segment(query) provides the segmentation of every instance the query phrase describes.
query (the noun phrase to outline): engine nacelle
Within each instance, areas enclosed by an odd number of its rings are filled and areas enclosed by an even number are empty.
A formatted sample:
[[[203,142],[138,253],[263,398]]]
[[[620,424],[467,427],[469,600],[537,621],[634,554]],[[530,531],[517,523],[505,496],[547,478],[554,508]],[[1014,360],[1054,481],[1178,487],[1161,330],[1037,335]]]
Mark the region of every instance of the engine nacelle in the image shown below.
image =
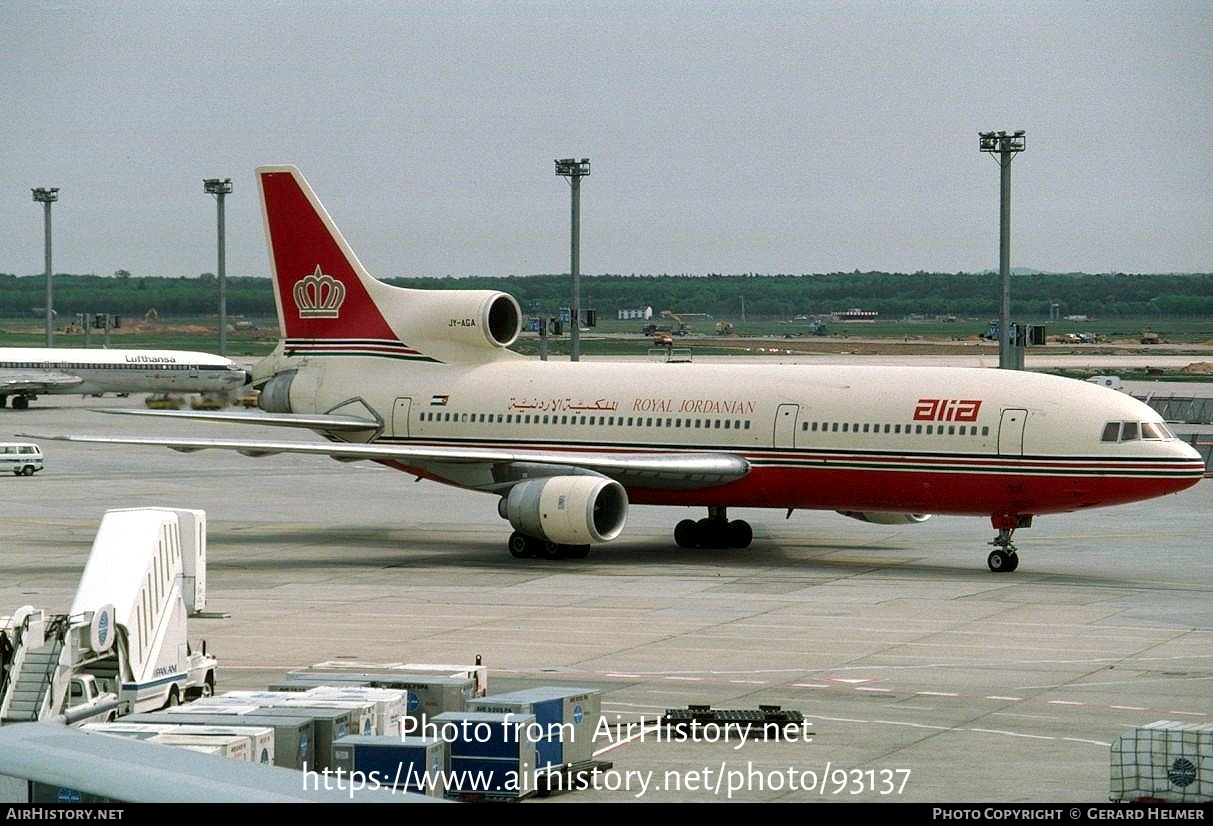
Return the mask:
[[[598,476],[559,476],[529,479],[514,485],[499,504],[499,511],[518,532],[564,545],[583,545],[610,541],[619,535],[625,525],[628,502],[625,490],[618,482]]]
[[[372,297],[385,318],[402,341],[429,357],[448,363],[466,360],[481,361],[489,353],[499,353],[515,342],[522,328],[522,312],[515,298],[505,293],[488,290],[422,290],[398,287],[375,281],[372,291]]]
[[[258,405],[264,411],[274,413],[292,413],[292,408],[290,401],[290,389],[298,373],[296,368],[275,374],[261,385]]]
[[[914,524],[923,522],[930,518],[931,514],[885,512],[871,512],[837,511],[843,515],[861,521],[875,524],[888,525]]]

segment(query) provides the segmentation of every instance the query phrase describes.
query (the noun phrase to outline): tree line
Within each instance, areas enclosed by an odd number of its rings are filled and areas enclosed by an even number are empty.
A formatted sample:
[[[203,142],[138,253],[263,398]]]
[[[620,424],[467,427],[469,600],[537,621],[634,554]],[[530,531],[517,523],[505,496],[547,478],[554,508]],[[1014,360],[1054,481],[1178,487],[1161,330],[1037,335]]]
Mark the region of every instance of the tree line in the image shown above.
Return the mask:
[[[616,318],[617,310],[650,307],[656,312],[705,313],[722,319],[749,318],[781,319],[858,308],[877,312],[887,319],[918,315],[997,316],[1001,298],[999,276],[991,273],[892,273],[856,272],[801,275],[599,275],[582,277],[582,307],[596,309],[602,319]],[[1012,283],[1012,313],[1026,319],[1049,319],[1052,304],[1060,316],[1196,318],[1213,316],[1213,274],[1048,274],[1014,275]],[[208,273],[196,278],[134,277],[121,271],[113,276],[56,274],[54,281],[55,307],[61,321],[75,313],[106,312],[136,319],[153,307],[162,318],[194,318],[217,314],[218,279]],[[514,294],[525,312],[551,312],[570,303],[568,274],[495,277],[484,276],[386,279],[394,285],[423,289],[493,289]],[[227,278],[227,307],[230,315],[266,318],[276,314],[269,278],[244,276]],[[0,317],[33,317],[45,300],[45,277],[0,274]]]

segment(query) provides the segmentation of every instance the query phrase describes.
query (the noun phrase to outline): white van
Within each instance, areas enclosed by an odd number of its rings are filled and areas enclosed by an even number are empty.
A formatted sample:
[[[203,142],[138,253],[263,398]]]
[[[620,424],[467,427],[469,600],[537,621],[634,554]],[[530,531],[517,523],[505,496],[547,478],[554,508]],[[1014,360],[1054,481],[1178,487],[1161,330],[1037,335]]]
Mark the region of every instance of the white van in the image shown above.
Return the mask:
[[[0,472],[6,469],[17,475],[30,476],[43,469],[43,455],[39,445],[31,443],[0,443]]]

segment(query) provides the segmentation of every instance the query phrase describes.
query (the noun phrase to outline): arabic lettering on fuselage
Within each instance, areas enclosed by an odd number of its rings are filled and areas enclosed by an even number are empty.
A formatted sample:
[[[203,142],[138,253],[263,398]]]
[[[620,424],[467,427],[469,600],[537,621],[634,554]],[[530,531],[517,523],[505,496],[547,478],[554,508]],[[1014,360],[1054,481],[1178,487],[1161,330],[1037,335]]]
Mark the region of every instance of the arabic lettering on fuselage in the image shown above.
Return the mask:
[[[679,399],[646,397],[633,399],[625,409],[636,413],[686,413],[705,414],[750,415],[756,411],[756,404],[753,400],[733,399]],[[568,398],[510,397],[508,406],[510,410],[584,413],[615,412],[621,408],[618,400],[601,398],[592,401],[576,400]]]
[[[592,401],[576,400],[567,397],[550,399],[534,397],[525,398],[511,397],[507,409],[516,410],[531,410],[555,412],[572,412],[576,413],[597,412],[612,412],[618,409],[618,401],[601,398]]]

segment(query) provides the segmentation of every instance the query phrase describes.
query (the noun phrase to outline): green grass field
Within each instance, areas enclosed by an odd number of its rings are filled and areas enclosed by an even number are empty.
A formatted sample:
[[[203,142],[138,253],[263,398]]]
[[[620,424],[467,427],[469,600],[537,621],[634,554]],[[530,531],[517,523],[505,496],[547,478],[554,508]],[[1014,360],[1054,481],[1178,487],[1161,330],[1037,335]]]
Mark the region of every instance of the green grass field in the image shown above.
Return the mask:
[[[1137,338],[1143,329],[1151,329],[1165,340],[1178,343],[1202,343],[1213,339],[1213,318],[1197,318],[1169,319],[1155,317],[1098,320],[1087,322],[1049,321],[1040,319],[1027,319],[1027,324],[1045,324],[1047,335],[1063,335],[1067,333],[1093,333],[1112,340]],[[871,323],[835,323],[826,318],[827,334],[832,336],[898,338],[971,339],[987,331],[990,319],[961,318],[953,322],[938,320],[909,321],[905,320],[881,320]],[[741,321],[735,318],[691,322],[691,332],[696,335],[713,335],[716,321],[723,320],[733,324],[735,333],[744,336],[762,336],[807,335],[809,321]],[[634,321],[599,321],[598,332],[640,333],[644,323],[671,325],[669,320],[654,319],[650,322]]]
[[[177,319],[153,323],[129,322],[110,333],[111,348],[196,350],[216,353],[219,347],[214,317]],[[1048,335],[1084,332],[1098,334],[1110,341],[1137,340],[1142,329],[1152,329],[1166,343],[1202,343],[1213,340],[1213,319],[1118,319],[1080,323],[1058,322],[1048,325]],[[986,330],[988,322],[962,318],[956,322],[934,321],[879,321],[874,323],[850,324],[826,322],[829,337],[878,338],[906,341],[930,341],[971,340]],[[812,339],[807,332],[808,322],[753,321],[735,322],[734,335],[713,336],[714,321],[709,319],[691,324],[695,355],[715,355],[735,353],[748,345],[746,338],[754,337],[756,346],[770,346],[787,337]],[[582,350],[586,355],[646,355],[656,342],[641,333],[644,322],[605,320],[591,333],[583,335]],[[239,357],[259,357],[268,354],[277,342],[277,325],[274,319],[241,319],[257,328],[250,330],[228,330],[228,355]],[[35,318],[0,319],[0,347],[42,347],[45,338],[42,326]],[[85,339],[83,332],[64,332],[61,327],[55,334],[56,347],[84,347]],[[549,338],[549,354],[558,357],[570,353],[568,334]],[[524,334],[513,349],[527,355],[537,355],[539,340],[532,334]],[[102,347],[105,340],[104,331],[94,329],[90,334],[90,347]],[[675,348],[685,346],[684,339],[675,336]]]

